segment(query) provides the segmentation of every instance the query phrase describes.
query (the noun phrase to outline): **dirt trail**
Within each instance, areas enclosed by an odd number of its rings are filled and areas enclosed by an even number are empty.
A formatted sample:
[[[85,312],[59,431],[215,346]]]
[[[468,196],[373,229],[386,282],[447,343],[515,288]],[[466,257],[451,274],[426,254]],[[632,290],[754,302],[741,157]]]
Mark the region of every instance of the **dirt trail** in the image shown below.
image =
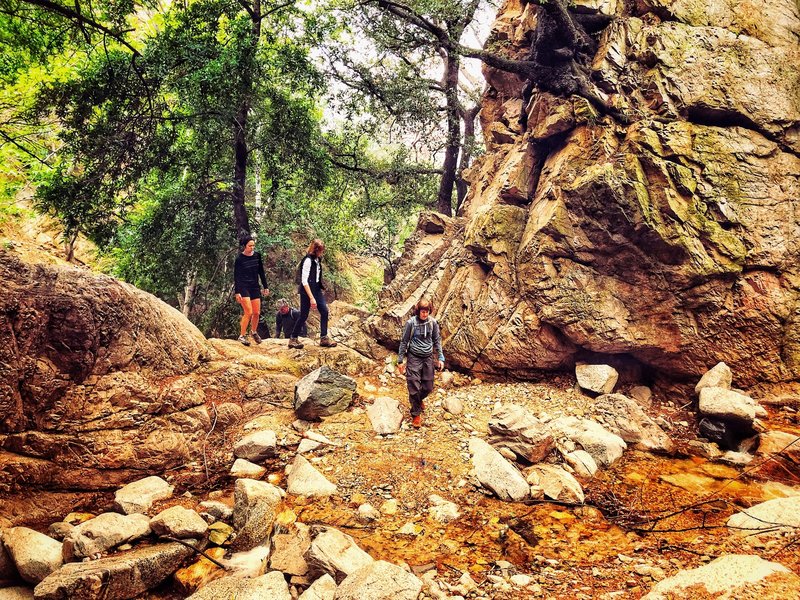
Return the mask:
[[[404,380],[397,376],[371,374],[357,378],[359,399],[349,411],[327,418],[314,428],[341,446],[321,448],[311,460],[340,490],[338,495],[324,500],[287,499],[301,522],[334,525],[352,536],[373,556],[397,563],[405,562],[417,572],[436,567],[440,578],[456,581],[462,572],[470,572],[478,583],[505,567],[510,572],[531,575],[537,583],[536,595],[557,598],[592,598],[614,591],[621,598],[638,598],[657,580],[731,552],[755,553],[779,561],[800,574],[800,561],[785,539],[752,547],[724,527],[726,518],[737,509],[784,493],[781,485],[759,480],[758,468],[743,474],[743,469],[711,463],[685,454],[669,459],[630,449],[614,467],[583,483],[587,498],[587,506],[563,506],[552,503],[523,504],[502,502],[483,493],[469,482],[470,461],[466,446],[471,435],[485,437],[491,412],[497,402],[512,402],[549,417],[591,415],[593,399],[576,390],[573,378],[558,374],[545,383],[484,383],[456,375],[457,384],[447,388],[437,387],[427,402],[424,426],[419,430],[411,429]],[[375,435],[363,407],[381,395],[399,399],[406,415],[401,432],[386,437]],[[684,451],[686,440],[695,438],[693,414],[670,403],[657,404],[659,413],[674,425],[670,433]],[[431,493],[457,503],[462,516],[448,524],[439,523],[427,515]],[[357,507],[365,501],[380,509],[394,499],[398,510],[368,524],[358,519]],[[265,416],[285,436],[295,415],[290,409],[278,409]],[[640,526],[669,531],[653,533],[634,532],[631,524],[648,516],[672,513],[678,514],[666,520]],[[283,467],[293,458],[295,447],[289,446],[271,465],[271,474],[284,485]],[[452,416],[442,408],[442,400],[452,394],[464,402],[464,414]],[[530,597],[529,592],[499,592],[492,598]],[[718,500],[684,512],[678,509],[714,498]],[[785,484],[799,484],[800,475],[786,474]]]

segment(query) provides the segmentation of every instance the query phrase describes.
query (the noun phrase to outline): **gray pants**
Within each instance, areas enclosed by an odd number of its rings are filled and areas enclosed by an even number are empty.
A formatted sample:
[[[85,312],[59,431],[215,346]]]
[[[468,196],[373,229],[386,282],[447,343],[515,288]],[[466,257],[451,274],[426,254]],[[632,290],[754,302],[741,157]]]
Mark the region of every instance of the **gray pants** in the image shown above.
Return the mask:
[[[427,357],[420,357],[409,353],[407,357],[406,376],[409,395],[409,399],[411,407],[410,412],[413,417],[422,413],[422,404],[424,399],[432,392],[434,385],[434,358],[433,354]]]

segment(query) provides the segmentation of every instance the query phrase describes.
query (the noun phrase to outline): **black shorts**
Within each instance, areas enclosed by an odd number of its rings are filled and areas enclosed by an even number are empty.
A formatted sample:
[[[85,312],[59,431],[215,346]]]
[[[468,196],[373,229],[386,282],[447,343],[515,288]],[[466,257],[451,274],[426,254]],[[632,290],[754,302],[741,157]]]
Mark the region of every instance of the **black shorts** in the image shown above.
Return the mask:
[[[239,290],[236,292],[243,297],[247,297],[251,299],[260,299],[262,295],[260,287],[255,287],[253,288],[248,288],[243,290]]]

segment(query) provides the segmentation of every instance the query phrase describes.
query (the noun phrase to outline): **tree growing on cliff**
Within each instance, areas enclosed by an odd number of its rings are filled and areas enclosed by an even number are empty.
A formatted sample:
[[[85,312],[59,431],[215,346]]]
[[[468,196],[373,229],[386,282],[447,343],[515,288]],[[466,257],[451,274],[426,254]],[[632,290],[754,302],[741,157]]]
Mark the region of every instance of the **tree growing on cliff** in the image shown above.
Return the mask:
[[[592,81],[590,66],[598,47],[598,42],[594,36],[605,28],[612,20],[611,16],[595,13],[576,12],[570,0],[527,0],[539,7],[536,16],[536,26],[530,33],[530,45],[528,55],[522,60],[511,59],[491,50],[460,47],[460,51],[466,56],[479,59],[489,66],[522,76],[527,82],[523,92],[523,106],[527,103],[534,89],[560,96],[581,95],[602,113],[612,115],[623,120],[625,116],[611,104],[608,96]],[[521,117],[524,126],[527,114],[522,110]]]
[[[493,49],[476,49],[465,46],[460,38],[480,7],[480,0],[401,1],[391,0],[361,0],[355,4],[368,25],[364,27],[379,49],[390,52],[401,59],[397,64],[394,78],[381,77],[374,67],[354,69],[362,88],[396,112],[420,95],[418,90],[426,88],[429,93],[443,93],[445,100],[444,112],[447,128],[442,174],[437,199],[437,209],[444,214],[452,214],[452,193],[454,184],[458,189],[457,208],[466,196],[466,184],[460,175],[469,164],[474,136],[474,120],[480,104],[466,109],[458,95],[460,66],[463,57],[477,58],[492,67],[522,76],[527,82],[522,94],[525,105],[535,89],[563,96],[574,94],[583,96],[602,112],[624,119],[623,115],[611,105],[608,96],[592,82],[589,66],[598,44],[593,36],[610,22],[611,18],[603,15],[575,13],[567,0],[530,0],[539,7],[535,29],[530,33],[530,51],[521,59],[515,59]],[[418,58],[424,52],[442,59],[442,81],[433,81],[418,66],[426,63]],[[521,112],[522,125],[526,125],[527,111]],[[462,137],[459,119],[463,122],[464,133]]]

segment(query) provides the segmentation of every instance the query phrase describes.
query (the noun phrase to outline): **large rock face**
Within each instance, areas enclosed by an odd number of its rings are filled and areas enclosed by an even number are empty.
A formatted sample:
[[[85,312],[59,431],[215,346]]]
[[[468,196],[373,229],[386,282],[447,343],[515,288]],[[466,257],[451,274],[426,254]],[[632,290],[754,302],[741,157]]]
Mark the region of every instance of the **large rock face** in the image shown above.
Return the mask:
[[[381,310],[372,328],[386,343],[397,344],[401,324],[420,295],[432,296],[443,331],[445,354],[454,365],[475,370],[520,375],[537,370],[571,366],[579,357],[595,353],[626,355],[672,378],[695,379],[722,359],[733,368],[739,385],[796,380],[800,375],[800,309],[798,305],[800,222],[796,216],[800,197],[800,15],[795,0],[770,0],[757,4],[717,0],[642,0],[635,3],[577,1],[584,12],[598,9],[616,16],[596,37],[599,48],[589,66],[593,78],[622,119],[604,115],[583,98],[534,93],[527,106],[522,106],[521,79],[493,69],[485,69],[490,88],[484,99],[482,122],[488,150],[469,172],[470,192],[458,218],[424,215],[401,260],[399,275],[383,294]],[[493,36],[517,58],[525,54],[524,40],[537,21],[537,6],[508,0],[496,20]],[[522,110],[529,116],[525,132],[517,118]]]
[[[82,269],[25,264],[5,250],[0,250],[0,375],[0,491],[20,484],[43,485],[69,489],[104,489],[141,477],[141,471],[159,471],[185,462],[190,456],[199,454],[199,442],[210,424],[203,391],[183,377],[214,354],[204,337],[180,313],[150,295],[117,280]]]

